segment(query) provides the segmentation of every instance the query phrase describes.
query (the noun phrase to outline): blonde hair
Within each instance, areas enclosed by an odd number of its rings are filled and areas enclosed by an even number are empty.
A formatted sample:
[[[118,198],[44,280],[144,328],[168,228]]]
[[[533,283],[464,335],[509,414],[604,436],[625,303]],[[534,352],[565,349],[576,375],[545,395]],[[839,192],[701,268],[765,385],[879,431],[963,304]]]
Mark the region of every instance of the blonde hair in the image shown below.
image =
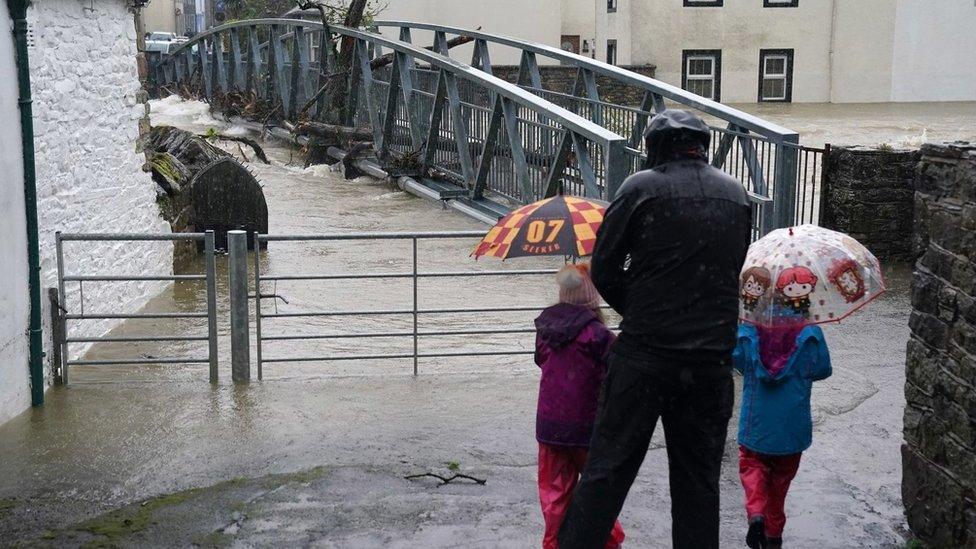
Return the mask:
[[[601,306],[591,309],[596,316],[600,323],[606,325],[606,317]]]

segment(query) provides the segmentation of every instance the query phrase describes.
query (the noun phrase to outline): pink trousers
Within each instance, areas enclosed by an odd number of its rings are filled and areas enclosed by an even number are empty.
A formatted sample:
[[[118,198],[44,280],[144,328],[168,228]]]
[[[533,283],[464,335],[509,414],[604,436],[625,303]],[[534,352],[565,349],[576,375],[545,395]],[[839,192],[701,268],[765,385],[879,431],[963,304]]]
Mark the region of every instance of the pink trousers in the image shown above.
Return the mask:
[[[587,458],[587,450],[583,448],[559,446],[539,443],[538,474],[538,486],[545,526],[543,549],[558,549],[557,535],[564,517],[567,511],[575,488]],[[625,537],[622,527],[617,520],[606,543],[605,549],[616,549],[620,547]]]
[[[782,537],[786,521],[785,508],[785,500],[791,482],[797,473],[802,453],[780,456],[761,454],[740,446],[740,477],[745,493],[745,500],[748,519],[760,515],[765,517],[766,536],[777,538]]]

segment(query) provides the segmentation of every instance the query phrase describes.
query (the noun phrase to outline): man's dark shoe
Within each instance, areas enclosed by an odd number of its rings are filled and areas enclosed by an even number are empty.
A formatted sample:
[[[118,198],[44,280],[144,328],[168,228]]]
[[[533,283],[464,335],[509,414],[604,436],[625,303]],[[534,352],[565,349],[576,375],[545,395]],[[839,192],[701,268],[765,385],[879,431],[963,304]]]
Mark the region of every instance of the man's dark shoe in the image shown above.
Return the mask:
[[[782,549],[782,541],[783,543],[782,537],[768,537],[766,547],[768,549]]]
[[[764,517],[760,516],[756,516],[749,520],[749,527],[746,539],[747,546],[751,549],[767,549],[767,539],[765,533],[765,524]]]

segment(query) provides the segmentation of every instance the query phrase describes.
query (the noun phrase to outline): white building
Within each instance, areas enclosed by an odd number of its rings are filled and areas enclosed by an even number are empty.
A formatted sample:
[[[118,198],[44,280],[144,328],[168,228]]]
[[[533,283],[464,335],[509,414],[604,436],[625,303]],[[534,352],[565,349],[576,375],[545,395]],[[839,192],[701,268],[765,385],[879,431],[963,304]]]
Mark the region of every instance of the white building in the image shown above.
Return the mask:
[[[554,46],[559,46],[562,29],[562,11],[564,1],[574,1],[591,5],[591,0],[535,0],[528,2],[521,0],[495,0],[474,2],[470,0],[398,0],[392,3],[379,15],[379,19],[430,23],[448,26],[475,29],[480,27],[483,32],[505,35]],[[507,65],[518,64],[520,57],[519,52],[508,48],[492,50],[492,62],[497,65]],[[431,45],[433,38],[432,33],[414,32],[413,39],[416,44]],[[383,34],[392,38],[398,38],[396,29],[382,29]],[[472,47],[468,45],[463,50],[471,51]]]
[[[155,31],[160,32],[170,32],[182,34],[187,26],[187,22],[184,16],[184,0],[151,0],[142,10],[142,15],[147,32],[151,32]]]
[[[143,24],[147,32],[172,32],[178,35],[195,34],[213,25],[221,16],[216,13],[218,3],[212,0],[151,0],[142,10]]]
[[[51,332],[47,323],[50,317],[47,289],[57,286],[55,232],[169,232],[169,225],[159,214],[154,181],[140,169],[145,158],[135,148],[145,104],[139,102],[134,14],[124,0],[34,0],[26,13],[32,39],[28,51],[32,96],[43,315],[46,378],[50,379]],[[0,21],[0,129],[0,235],[0,277],[4,282],[0,300],[0,424],[30,406],[27,342],[27,264],[23,161],[17,95],[16,57],[13,47],[12,22],[5,1]],[[70,269],[87,269],[87,273],[172,273],[172,253],[154,243],[90,243],[65,250],[74,262]],[[87,311],[112,309],[133,313],[164,286],[157,283],[125,283],[118,285],[95,284],[83,288]],[[101,335],[114,325],[94,322],[84,335]],[[78,307],[78,286],[68,287],[68,307]]]
[[[0,293],[0,424],[30,406],[31,400],[29,383],[27,330],[29,311],[27,241],[22,152],[18,99],[18,84],[11,18],[4,2],[0,22],[4,34],[0,38],[0,171],[3,175],[0,179],[0,234],[5,235],[0,240],[0,278],[3,282],[3,289]]]
[[[509,36],[557,47],[564,46],[576,52],[590,53],[593,41],[595,24],[594,0],[490,0],[479,2],[468,0],[397,0],[381,4],[386,8],[379,15],[379,19],[440,24],[448,26],[476,29],[480,27],[482,31]],[[152,0],[143,11],[146,31],[162,31],[184,33],[187,28],[198,31],[206,27],[204,16],[208,3],[204,0]],[[496,65],[517,64],[519,60],[518,52],[500,48],[492,60]],[[418,31],[413,41],[427,45],[431,43],[432,35]],[[397,39],[396,30],[385,29],[383,33]],[[197,20],[194,24],[194,12]]]
[[[596,0],[595,35],[600,59],[619,64],[656,64],[657,78],[724,102],[743,103],[762,101],[835,102],[976,101],[976,2],[965,0]]]

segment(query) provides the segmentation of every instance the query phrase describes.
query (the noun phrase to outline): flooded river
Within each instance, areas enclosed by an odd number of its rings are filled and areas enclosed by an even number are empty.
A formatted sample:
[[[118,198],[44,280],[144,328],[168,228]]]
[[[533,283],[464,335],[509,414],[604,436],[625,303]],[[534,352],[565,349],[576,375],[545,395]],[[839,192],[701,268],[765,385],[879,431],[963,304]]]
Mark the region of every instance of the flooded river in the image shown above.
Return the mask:
[[[486,225],[368,177],[348,182],[325,165],[303,169],[298,153],[273,140],[264,144],[272,164],[248,163],[263,187],[269,210],[269,225],[271,234],[312,234],[387,231],[487,231]],[[409,273],[412,269],[411,241],[405,240],[326,242],[272,242],[260,257],[262,276],[356,273]],[[406,278],[327,281],[298,281],[264,282],[261,293],[279,295],[283,299],[264,299],[263,313],[290,313],[360,310],[411,310],[413,306],[413,281]],[[418,307],[422,309],[545,306],[555,302],[557,292],[550,276],[423,278],[418,285]],[[357,334],[368,332],[412,332],[413,318],[410,313],[391,316],[360,316],[264,319],[264,336]],[[491,259],[476,261],[469,256],[478,239],[422,240],[418,243],[418,272],[558,268],[562,259],[499,261]],[[263,350],[265,359],[317,356],[339,356],[413,353],[413,337],[268,341]],[[297,375],[412,374],[413,359],[266,364],[265,379]],[[464,314],[420,315],[419,331],[532,328],[533,312]],[[132,367],[80,366],[72,368],[72,381],[125,379],[206,378],[206,364]],[[533,350],[532,334],[490,336],[433,336],[420,338],[420,353],[452,352],[463,346],[466,351]],[[120,359],[128,357],[206,357],[206,342],[95,345],[87,354],[88,359]],[[232,135],[246,130],[211,118],[205,105],[166,100],[155,104],[153,124],[173,124],[200,133],[213,126]],[[179,282],[150,302],[145,311],[205,311],[205,294],[202,282]],[[205,324],[197,318],[192,321],[166,319],[162,321],[128,321],[111,335],[205,335]],[[229,379],[229,331],[228,333],[226,257],[218,257],[218,294],[221,376]],[[511,363],[511,358],[484,357],[476,361],[449,358],[421,360],[421,372],[459,372],[479,371]],[[202,272],[201,260],[188,270]],[[252,334],[252,364],[255,360],[256,345]],[[525,357],[526,367],[533,367],[530,357]],[[253,256],[248,266],[253,277]]]
[[[916,148],[928,141],[976,141],[976,102],[950,102],[946,103],[888,103],[854,104],[770,103],[735,106],[741,109],[798,132],[804,145],[819,147],[826,143],[833,145],[852,145],[875,146],[887,144],[895,148]]]
[[[273,164],[248,163],[264,188],[269,208],[269,227],[272,234],[320,234],[333,232],[483,230],[485,225],[367,177],[348,182],[326,165],[303,169],[298,153],[277,141],[264,144]],[[976,103],[939,104],[815,105],[801,104],[748,105],[743,108],[800,132],[804,144],[888,143],[898,146],[917,146],[920,140],[976,139]],[[348,241],[344,242],[274,242],[261,256],[261,274],[270,276],[349,273],[403,273],[412,270],[410,241]],[[265,282],[261,292],[282,297],[262,301],[264,313],[290,313],[356,310],[411,310],[413,291],[411,279],[370,279],[366,280]],[[549,305],[557,295],[549,277],[515,277],[441,278],[421,280],[418,287],[419,309]],[[263,336],[360,334],[370,332],[410,332],[414,326],[412,314],[264,319]],[[413,337],[385,337],[271,341],[263,346],[264,359],[412,353]],[[418,271],[557,268],[560,260],[474,261],[468,256],[477,239],[420,241]],[[268,363],[263,370],[266,379],[299,375],[412,374],[412,359],[389,360]],[[153,124],[170,124],[202,133],[213,126],[229,134],[244,134],[248,130],[214,118],[203,103],[185,103],[172,98],[153,103]],[[432,336],[420,338],[420,352],[532,350],[531,334]],[[511,328],[531,330],[533,313],[420,315],[419,331],[465,330]],[[138,379],[206,378],[206,364],[130,367],[75,367],[72,371],[74,381]],[[90,349],[86,358],[206,357],[205,342],[181,343],[99,344]],[[185,312],[205,309],[202,283],[180,281],[157,297],[144,310]],[[130,321],[116,329],[112,335],[205,335],[205,326],[198,321]],[[482,357],[475,359],[430,358],[421,360],[421,372],[488,370],[518,363],[530,368],[531,360],[513,360],[509,357]],[[229,364],[226,258],[218,258],[218,296],[221,367]],[[257,345],[252,334],[252,363]],[[191,267],[202,273],[202,261]]]

